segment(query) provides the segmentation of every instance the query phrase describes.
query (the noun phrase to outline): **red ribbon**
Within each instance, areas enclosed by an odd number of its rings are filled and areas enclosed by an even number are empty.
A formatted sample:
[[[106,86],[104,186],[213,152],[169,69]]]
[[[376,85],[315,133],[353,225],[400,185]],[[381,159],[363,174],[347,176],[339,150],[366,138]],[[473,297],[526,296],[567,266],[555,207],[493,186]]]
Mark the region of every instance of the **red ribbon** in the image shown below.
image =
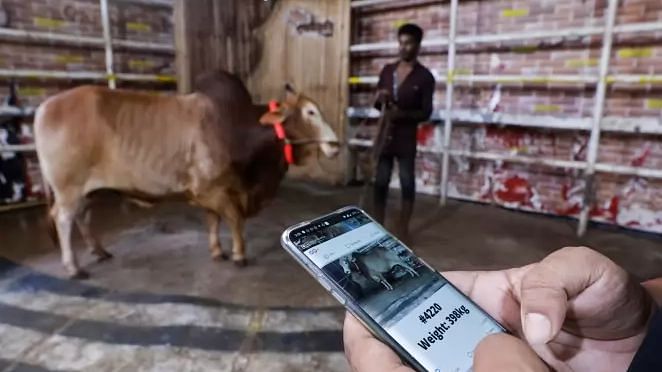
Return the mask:
[[[275,122],[273,125],[275,133],[278,139],[282,140],[284,143],[284,154],[286,162],[290,165],[294,164],[294,158],[293,147],[287,138],[285,130],[282,122]],[[276,100],[269,101],[269,108],[270,112],[275,112],[279,111],[279,104]]]

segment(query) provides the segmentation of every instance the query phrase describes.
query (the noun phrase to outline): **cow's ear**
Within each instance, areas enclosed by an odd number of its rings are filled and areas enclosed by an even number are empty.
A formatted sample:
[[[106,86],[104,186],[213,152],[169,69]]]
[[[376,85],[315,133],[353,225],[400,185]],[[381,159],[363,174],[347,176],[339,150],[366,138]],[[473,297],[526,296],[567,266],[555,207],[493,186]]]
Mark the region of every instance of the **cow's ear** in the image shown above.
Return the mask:
[[[292,84],[290,83],[286,83],[285,86],[286,93],[287,92],[294,94],[298,94],[296,90]]]
[[[284,123],[290,115],[292,111],[286,103],[282,103],[280,107],[275,111],[271,111],[264,114],[262,116],[260,119],[260,123],[264,125],[273,125],[279,122]]]
[[[260,124],[265,125],[273,125],[279,122],[282,123],[284,122],[286,117],[284,113],[280,111],[276,111],[278,112],[268,112],[263,115],[260,119]]]
[[[262,115],[260,119],[260,123],[264,125],[273,125],[279,122],[283,124],[293,111],[290,105],[286,102],[283,102],[276,106],[278,108],[274,111],[270,111]]]
[[[289,105],[295,106],[298,102],[299,98],[299,94],[293,86],[289,83],[288,82],[285,86],[286,99],[285,100]]]

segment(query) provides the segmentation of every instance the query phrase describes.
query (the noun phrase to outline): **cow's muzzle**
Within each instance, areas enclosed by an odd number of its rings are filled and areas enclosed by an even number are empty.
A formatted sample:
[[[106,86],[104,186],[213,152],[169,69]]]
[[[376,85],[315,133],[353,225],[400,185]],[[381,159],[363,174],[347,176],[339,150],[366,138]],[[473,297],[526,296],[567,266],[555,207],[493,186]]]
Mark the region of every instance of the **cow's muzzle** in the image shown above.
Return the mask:
[[[337,141],[331,141],[327,142],[321,142],[320,147],[325,156],[329,158],[333,158],[337,156],[339,154],[340,150],[340,143]]]

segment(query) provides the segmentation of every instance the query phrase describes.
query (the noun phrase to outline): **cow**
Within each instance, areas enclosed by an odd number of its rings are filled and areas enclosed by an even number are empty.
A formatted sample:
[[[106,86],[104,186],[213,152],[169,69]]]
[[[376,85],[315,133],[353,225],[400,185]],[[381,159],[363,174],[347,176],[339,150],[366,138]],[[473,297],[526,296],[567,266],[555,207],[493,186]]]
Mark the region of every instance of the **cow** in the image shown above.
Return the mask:
[[[273,197],[288,168],[288,159],[298,165],[307,163],[321,152],[328,157],[335,157],[339,151],[338,139],[313,100],[298,92],[289,84],[285,86],[285,100],[270,108],[254,104],[248,90],[238,77],[225,71],[216,71],[197,78],[193,94],[164,96],[147,93],[90,86],[77,87],[49,98],[39,108],[35,116],[35,142],[43,176],[54,236],[60,247],[62,263],[70,278],[85,279],[90,275],[80,268],[71,244],[72,225],[77,225],[88,248],[101,261],[112,257],[91,232],[89,222],[89,200],[98,190],[113,190],[141,203],[152,203],[172,199],[183,199],[206,211],[211,257],[215,260],[230,259],[222,249],[219,239],[219,224],[224,217],[232,232],[232,259],[237,266],[244,266],[246,262],[243,232],[246,219],[256,214]],[[285,129],[280,137],[274,130],[277,126]],[[291,157],[283,152],[288,145],[292,147]]]
[[[365,253],[353,253],[352,257],[359,270],[364,276],[373,280],[378,283],[382,284],[389,291],[394,289],[392,285],[387,281],[384,275],[392,270],[394,267],[399,266],[409,273],[413,277],[419,277],[418,272],[404,261],[395,252],[380,246],[378,246]]]

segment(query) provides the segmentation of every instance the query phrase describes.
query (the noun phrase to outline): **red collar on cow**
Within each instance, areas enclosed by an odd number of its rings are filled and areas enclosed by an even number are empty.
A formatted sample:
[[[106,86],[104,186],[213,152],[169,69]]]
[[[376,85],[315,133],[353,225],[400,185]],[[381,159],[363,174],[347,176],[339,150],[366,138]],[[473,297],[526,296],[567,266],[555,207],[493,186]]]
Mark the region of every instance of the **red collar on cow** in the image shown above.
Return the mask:
[[[277,138],[284,142],[284,154],[286,162],[290,165],[294,164],[294,159],[293,146],[287,137],[284,127],[282,122],[275,122],[273,126]],[[275,112],[279,110],[279,103],[272,99],[269,103],[269,112]]]

